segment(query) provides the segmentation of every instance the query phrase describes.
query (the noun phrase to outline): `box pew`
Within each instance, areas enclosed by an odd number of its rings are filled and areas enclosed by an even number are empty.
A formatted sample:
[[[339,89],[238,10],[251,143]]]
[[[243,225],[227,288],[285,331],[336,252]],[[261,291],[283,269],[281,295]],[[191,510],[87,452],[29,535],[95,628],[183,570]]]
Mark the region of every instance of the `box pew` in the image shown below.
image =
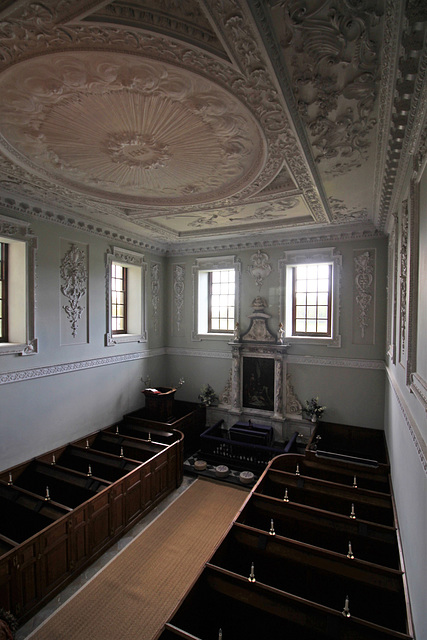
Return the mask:
[[[282,500],[303,505],[325,511],[346,515],[350,518],[354,516],[358,519],[370,522],[374,522],[388,526],[395,526],[394,510],[391,501],[387,507],[370,503],[365,494],[361,500],[357,491],[345,488],[340,492],[340,487],[336,484],[335,495],[329,495],[322,491],[318,491],[311,487],[303,488],[291,485],[287,474],[269,469],[256,486],[256,492]]]
[[[148,406],[143,407],[123,416],[123,422],[127,424],[140,425],[150,431],[154,429],[163,430],[170,432],[172,430],[181,432],[184,437],[184,450],[185,454],[193,453],[199,449],[200,443],[200,435],[205,428],[206,422],[206,407],[202,404],[183,401],[178,401],[173,399],[171,415],[164,419],[159,417],[153,419]],[[144,399],[147,401],[147,394]],[[156,397],[152,398],[156,402]]]
[[[401,572],[349,560],[345,557],[334,554],[326,553],[322,550],[308,547],[298,542],[259,532],[235,523],[209,562],[209,564],[247,578],[253,572],[256,581],[278,590],[337,611],[342,611],[348,596],[351,617],[355,617],[400,633],[407,633],[406,616],[406,601]]]
[[[70,508],[74,508],[93,497],[97,493],[111,484],[110,482],[93,477],[92,473],[84,475],[74,471],[60,468],[55,465],[49,464],[34,459],[13,482],[16,486],[33,492],[46,500],[52,500]]]
[[[128,419],[127,421],[123,421],[117,425],[109,428],[105,430],[106,432],[120,434],[137,438],[147,441],[168,445],[172,444],[176,439],[176,433],[170,431],[157,429],[155,427],[151,428],[143,425],[137,420]]]
[[[307,454],[309,458],[316,457],[323,457],[327,459],[331,459],[363,462],[367,466],[377,466],[389,469],[389,461],[385,438],[384,431],[375,429],[330,423],[321,421],[316,424],[307,447]]]
[[[43,498],[31,492],[19,488],[14,485],[6,485],[0,480],[0,505],[2,514],[7,514],[7,517],[2,517],[0,524],[0,534],[6,538],[13,547],[21,543],[30,537],[47,527],[60,518],[69,513],[71,509],[51,501],[47,501]]]
[[[95,437],[88,439],[88,448],[105,453],[109,453],[121,457],[136,461],[143,462],[151,458],[158,453],[165,450],[167,445],[156,443],[143,441],[137,438],[127,437],[119,434],[102,431],[97,433]],[[82,446],[82,441],[75,443]]]
[[[280,590],[259,581],[252,583],[246,577],[208,563],[178,609],[158,636],[156,640],[173,640],[180,638],[203,640],[207,638],[217,639],[221,628],[224,639],[243,640],[259,638],[302,638],[309,640],[410,640],[410,635],[380,626],[352,615],[348,618],[343,615],[340,604],[335,608],[330,608]],[[317,589],[323,588],[321,582]]]
[[[89,466],[93,476],[108,482],[114,482],[135,469],[140,463],[136,461],[132,461],[109,454],[96,451],[73,445],[68,445],[63,451],[56,454],[54,463],[57,468],[68,469],[84,474],[89,473]],[[38,459],[46,462],[49,460],[52,465],[52,454]]]
[[[271,530],[271,522],[273,518],[273,527],[277,535],[291,539],[335,553],[347,556],[350,542],[352,553],[355,559],[392,569],[399,570],[401,565],[399,544],[395,528],[373,523],[366,523],[336,514],[321,511],[296,504],[288,503],[266,496],[254,493],[240,513],[236,522],[267,533]]]
[[[370,505],[393,512],[392,495],[381,492],[376,492],[360,488],[357,484],[354,486],[344,485],[326,480],[322,480],[283,471],[279,471],[274,468],[270,468],[269,475],[270,480],[291,487],[295,487],[310,492],[325,494],[330,497],[344,498],[351,501],[356,498],[358,502]]]
[[[389,473],[389,469],[382,466],[370,467],[355,463],[350,464],[342,461],[332,460],[327,461],[321,458],[309,458],[305,455],[292,453],[285,457],[281,456],[277,457],[272,463],[271,468],[292,473],[299,472],[301,476],[320,479],[349,486],[353,486],[355,478],[358,488],[389,494],[391,493],[391,486]]]
[[[0,473],[0,505],[3,515],[0,522],[0,607],[13,613],[20,623],[32,616],[57,593],[98,557],[142,517],[182,482],[183,437],[180,432],[171,431],[169,437],[170,444],[150,442],[145,439],[117,435],[107,428]],[[103,443],[110,452],[91,448],[95,443]],[[121,448],[128,449],[127,453],[132,459],[122,455]]]

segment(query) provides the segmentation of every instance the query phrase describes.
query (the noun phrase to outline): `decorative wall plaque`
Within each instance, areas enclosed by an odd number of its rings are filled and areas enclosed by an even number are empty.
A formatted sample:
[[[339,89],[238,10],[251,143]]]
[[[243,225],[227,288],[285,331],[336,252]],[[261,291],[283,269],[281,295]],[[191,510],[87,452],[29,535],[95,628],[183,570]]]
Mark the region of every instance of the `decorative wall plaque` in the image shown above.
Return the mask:
[[[264,311],[267,306],[268,306],[266,300],[258,295],[252,303],[253,313],[248,316],[250,319],[250,325],[249,329],[240,339],[245,342],[251,341],[260,342],[267,342],[269,343],[276,342],[276,336],[271,333],[267,325],[268,319],[272,317]]]
[[[88,284],[87,259],[87,252],[72,243],[61,261],[60,270],[60,274],[62,283],[60,288],[62,295],[66,298],[67,302],[61,306],[71,326],[71,334],[73,338],[77,337],[79,322],[85,310],[85,300]]]

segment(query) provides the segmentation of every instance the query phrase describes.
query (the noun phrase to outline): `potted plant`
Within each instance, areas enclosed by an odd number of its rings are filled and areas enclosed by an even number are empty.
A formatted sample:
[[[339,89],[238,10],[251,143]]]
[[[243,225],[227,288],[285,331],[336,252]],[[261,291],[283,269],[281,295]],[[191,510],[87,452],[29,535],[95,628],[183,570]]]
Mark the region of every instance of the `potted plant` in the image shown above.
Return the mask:
[[[310,400],[306,400],[306,405],[305,412],[310,420],[313,422],[316,422],[320,420],[327,406],[321,406],[319,403],[319,397],[314,397]]]
[[[206,384],[200,389],[200,393],[198,399],[206,406],[210,406],[218,401],[218,397],[210,384]]]

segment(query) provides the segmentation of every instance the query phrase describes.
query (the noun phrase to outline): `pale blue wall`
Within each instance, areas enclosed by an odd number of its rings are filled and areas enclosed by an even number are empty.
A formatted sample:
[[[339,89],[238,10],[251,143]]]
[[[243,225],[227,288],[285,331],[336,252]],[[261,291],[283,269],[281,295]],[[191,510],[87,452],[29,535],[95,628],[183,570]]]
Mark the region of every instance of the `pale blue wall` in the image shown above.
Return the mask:
[[[295,393],[304,405],[305,400],[318,395],[322,403],[328,407],[325,419],[351,425],[356,425],[383,429],[384,385],[384,358],[385,348],[387,246],[385,238],[336,243],[329,242],[326,246],[332,246],[342,255],[342,268],[340,324],[341,347],[293,345],[288,349],[288,371],[291,375]],[[192,271],[196,258],[190,256],[169,258],[169,278],[171,292],[173,292],[172,279],[173,265],[178,264],[185,268],[184,325],[178,332],[174,318],[173,293],[168,296],[168,322],[167,327],[168,369],[171,381],[184,375],[186,381],[185,387],[180,392],[185,399],[194,399],[203,384],[210,383],[217,393],[221,393],[226,385],[231,366],[229,338],[220,341],[205,339],[198,341],[192,340],[193,318],[193,280]],[[304,250],[304,245],[265,248],[272,271],[259,290],[254,279],[248,271],[254,250],[227,251],[222,255],[234,255],[241,261],[241,304],[240,323],[242,334],[248,329],[250,321],[248,317],[252,310],[252,302],[257,295],[264,297],[268,304],[266,311],[272,316],[268,323],[271,331],[276,334],[279,323],[280,286],[279,269],[279,260],[283,258],[284,251],[296,248]],[[376,272],[375,299],[372,304],[375,310],[374,334],[371,344],[360,345],[353,342],[354,325],[358,322],[357,311],[353,306],[354,275],[353,252],[360,249],[376,251]]]
[[[30,356],[0,355],[0,469],[7,468],[117,421],[126,413],[144,405],[141,377],[162,378],[164,369],[163,300],[159,309],[159,325],[156,333],[153,329],[153,314],[150,290],[150,269],[152,261],[161,264],[164,273],[164,259],[140,249],[147,264],[147,323],[148,341],[144,343],[129,343],[106,348],[105,253],[109,247],[120,243],[53,223],[31,220],[31,230],[37,238],[36,267],[36,332],[39,353]],[[64,238],[69,241],[89,245],[89,278],[87,303],[88,317],[88,342],[81,344],[61,344],[60,319],[61,308],[60,281],[61,242]],[[67,336],[72,343],[70,328]]]

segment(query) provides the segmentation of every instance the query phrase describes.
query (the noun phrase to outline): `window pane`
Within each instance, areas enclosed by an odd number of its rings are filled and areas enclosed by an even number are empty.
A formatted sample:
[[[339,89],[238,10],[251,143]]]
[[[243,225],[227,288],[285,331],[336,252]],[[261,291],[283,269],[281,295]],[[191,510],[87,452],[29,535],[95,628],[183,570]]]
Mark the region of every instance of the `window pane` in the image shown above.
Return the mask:
[[[224,269],[222,270],[216,270],[209,273],[209,298],[208,302],[209,318],[208,330],[214,332],[228,331],[233,331],[234,327],[234,319],[235,315],[234,311],[235,303],[235,274],[234,269]]]
[[[316,320],[308,320],[307,323],[307,332],[310,333],[316,333],[316,324],[317,326]]]
[[[305,320],[297,320],[296,323],[296,331],[299,332],[305,332],[306,330]]]
[[[318,264],[298,265],[293,268],[293,306],[292,328],[294,335],[331,335],[331,287],[332,265],[325,263]]]
[[[111,324],[113,333],[126,333],[127,329],[126,323],[127,313],[127,294],[126,290],[127,274],[127,268],[117,263],[112,263],[111,268],[111,302],[112,313]]]
[[[320,278],[324,278],[329,280],[329,275],[330,265],[328,264],[319,264],[318,267],[318,277]]]
[[[307,279],[317,280],[318,276],[318,265],[308,265],[307,268]]]
[[[328,330],[328,325],[327,320],[319,320],[317,324],[317,331],[326,334]]]
[[[328,292],[329,290],[329,280],[325,279],[319,279],[318,284],[318,290],[322,292]]]
[[[318,285],[317,280],[307,280],[307,286],[306,284],[307,292],[317,292]]]

